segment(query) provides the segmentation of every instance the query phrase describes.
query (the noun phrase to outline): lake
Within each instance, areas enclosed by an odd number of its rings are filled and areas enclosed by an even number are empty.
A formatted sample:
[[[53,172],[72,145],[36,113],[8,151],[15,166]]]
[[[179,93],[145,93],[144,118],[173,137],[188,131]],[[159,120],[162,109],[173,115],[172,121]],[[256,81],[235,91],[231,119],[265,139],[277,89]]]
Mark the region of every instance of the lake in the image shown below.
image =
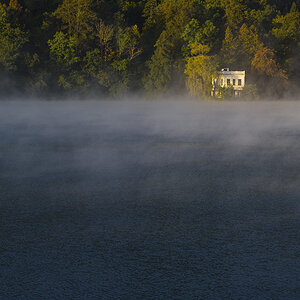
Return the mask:
[[[0,299],[299,299],[300,239],[300,102],[243,102],[135,101],[7,101],[0,104]]]

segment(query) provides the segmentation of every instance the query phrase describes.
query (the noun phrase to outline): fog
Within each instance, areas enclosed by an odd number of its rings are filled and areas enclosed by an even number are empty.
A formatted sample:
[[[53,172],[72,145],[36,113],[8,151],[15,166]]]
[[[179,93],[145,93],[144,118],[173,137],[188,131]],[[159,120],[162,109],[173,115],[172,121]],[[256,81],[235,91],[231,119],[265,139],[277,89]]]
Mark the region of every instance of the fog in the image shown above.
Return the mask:
[[[286,101],[225,102],[217,101],[198,102],[189,100],[148,101],[125,100],[117,101],[9,101],[0,103],[0,252],[0,298],[48,299],[226,299],[257,298],[296,299],[300,292],[297,278],[300,266],[300,201],[300,101]]]

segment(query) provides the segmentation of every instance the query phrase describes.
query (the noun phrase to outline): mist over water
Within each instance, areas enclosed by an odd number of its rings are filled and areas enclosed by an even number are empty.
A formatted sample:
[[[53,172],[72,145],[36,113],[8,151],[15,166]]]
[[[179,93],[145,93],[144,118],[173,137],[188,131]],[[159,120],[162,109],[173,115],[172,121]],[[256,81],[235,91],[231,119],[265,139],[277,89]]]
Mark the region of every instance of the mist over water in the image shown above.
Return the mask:
[[[251,299],[295,299],[299,297],[300,239],[300,102],[212,102],[170,101],[153,102],[133,101],[74,101],[60,102],[17,101],[0,103],[0,299]]]

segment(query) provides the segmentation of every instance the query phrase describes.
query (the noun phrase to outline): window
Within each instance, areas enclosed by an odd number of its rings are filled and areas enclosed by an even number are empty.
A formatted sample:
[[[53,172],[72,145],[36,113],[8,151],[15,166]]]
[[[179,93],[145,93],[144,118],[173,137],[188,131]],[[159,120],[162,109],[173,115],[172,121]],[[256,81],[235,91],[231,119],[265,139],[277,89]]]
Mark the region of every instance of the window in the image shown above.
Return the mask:
[[[236,80],[234,78],[233,80],[233,86],[237,85],[236,84]]]
[[[240,79],[238,79],[238,85],[241,86],[242,84],[242,80]]]
[[[231,81],[230,83],[230,79],[227,79],[227,85],[230,85]]]

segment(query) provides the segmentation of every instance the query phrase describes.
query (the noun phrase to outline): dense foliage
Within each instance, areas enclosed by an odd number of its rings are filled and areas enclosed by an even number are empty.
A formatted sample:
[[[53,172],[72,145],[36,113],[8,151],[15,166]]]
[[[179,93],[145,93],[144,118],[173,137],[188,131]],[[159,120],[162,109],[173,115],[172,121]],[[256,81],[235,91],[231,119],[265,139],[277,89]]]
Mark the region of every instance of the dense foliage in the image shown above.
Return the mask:
[[[191,95],[206,97],[210,94],[211,80],[223,66],[238,70],[246,70],[249,94],[258,94],[264,96],[271,93],[280,96],[294,89],[299,84],[300,30],[299,0],[111,0],[0,0],[0,86],[2,95],[16,91],[38,95],[52,95],[74,93],[81,95],[92,93],[102,95],[121,96],[129,92],[135,92],[152,94],[189,91]]]

